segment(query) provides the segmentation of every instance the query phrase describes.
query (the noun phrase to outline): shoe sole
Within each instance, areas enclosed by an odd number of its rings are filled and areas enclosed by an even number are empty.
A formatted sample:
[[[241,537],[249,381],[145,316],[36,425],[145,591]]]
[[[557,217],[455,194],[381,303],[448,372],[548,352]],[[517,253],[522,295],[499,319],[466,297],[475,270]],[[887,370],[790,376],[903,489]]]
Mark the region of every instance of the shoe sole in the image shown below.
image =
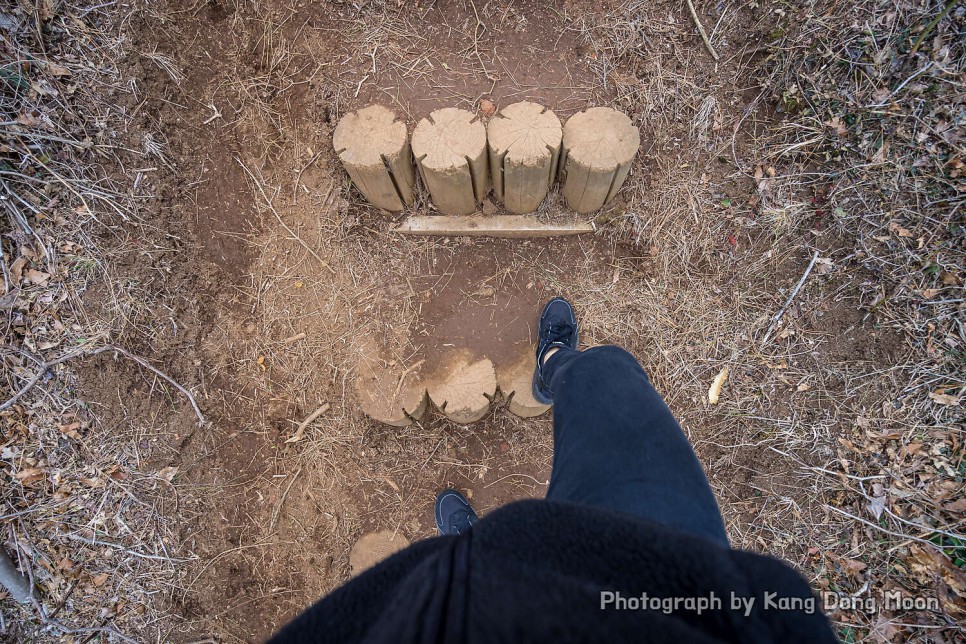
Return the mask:
[[[538,331],[542,324],[547,311],[552,304],[557,301],[564,302],[567,306],[570,313],[571,320],[575,328],[574,339],[574,349],[579,345],[579,329],[572,306],[565,298],[559,297],[554,297],[546,304],[538,322]],[[532,394],[535,400],[545,405],[552,405],[553,401],[542,394],[539,388],[539,372],[540,366],[539,363],[535,366],[534,374],[532,380]]]

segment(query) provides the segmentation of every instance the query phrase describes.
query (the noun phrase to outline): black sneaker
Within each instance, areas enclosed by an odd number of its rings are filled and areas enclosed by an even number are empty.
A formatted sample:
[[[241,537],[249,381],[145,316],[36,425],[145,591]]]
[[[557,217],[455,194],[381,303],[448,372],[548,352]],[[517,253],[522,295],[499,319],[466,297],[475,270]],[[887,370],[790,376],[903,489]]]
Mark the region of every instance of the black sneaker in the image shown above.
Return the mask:
[[[479,518],[465,497],[458,491],[451,489],[446,489],[437,496],[435,504],[435,519],[440,535],[458,535],[469,529]]]
[[[540,317],[538,328],[539,337],[536,354],[536,366],[533,378],[533,395],[536,400],[543,404],[548,405],[552,404],[552,395],[549,389],[549,384],[543,380],[543,359],[549,349],[553,347],[569,348],[576,349],[578,345],[578,326],[572,307],[568,301],[561,297],[555,297],[546,304]]]

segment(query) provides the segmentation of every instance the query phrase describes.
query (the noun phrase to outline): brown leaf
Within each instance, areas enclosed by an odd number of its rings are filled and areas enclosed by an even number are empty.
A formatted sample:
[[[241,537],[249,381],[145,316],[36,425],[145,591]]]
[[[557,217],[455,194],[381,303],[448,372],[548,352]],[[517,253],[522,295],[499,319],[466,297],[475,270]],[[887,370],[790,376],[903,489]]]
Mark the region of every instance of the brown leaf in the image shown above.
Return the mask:
[[[170,483],[178,472],[179,468],[174,466],[165,467],[158,471],[158,476],[166,481]]]
[[[80,440],[80,436],[77,430],[81,427],[81,423],[78,421],[68,424],[62,425],[59,427],[59,431],[72,438]]]
[[[896,233],[899,237],[904,237],[909,238],[914,237],[913,233],[909,230],[901,226],[895,222],[890,223],[888,228],[890,232]]]
[[[839,136],[843,136],[847,133],[847,129],[845,125],[838,116],[834,116],[834,117],[825,123],[829,127]]]
[[[33,269],[29,269],[25,271],[25,276],[28,282],[32,284],[41,286],[46,285],[50,278],[50,274],[45,272],[40,271]]]
[[[488,117],[493,115],[496,111],[496,107],[494,103],[487,99],[482,99],[479,104],[480,110],[483,115]]]
[[[957,513],[962,512],[966,512],[966,497],[963,497],[944,505],[943,508],[944,510]]]
[[[91,577],[91,581],[95,587],[99,587],[103,585],[107,580],[110,574],[106,573],[101,573]]]
[[[24,269],[29,261],[25,257],[21,256],[16,259],[10,266],[11,276],[13,279],[14,284],[21,284]]]
[[[15,307],[17,299],[21,293],[21,289],[18,287],[14,287],[7,293],[0,297],[0,310],[11,310]]]
[[[947,406],[959,406],[960,402],[958,397],[945,393],[944,390],[937,390],[937,391],[929,393],[929,398],[940,405]]]
[[[71,71],[66,67],[47,61],[44,65],[46,71],[51,74],[55,76],[67,76],[71,75]]]
[[[44,479],[45,475],[45,469],[34,467],[32,468],[28,468],[16,473],[15,478],[23,484],[28,485],[37,481]]]

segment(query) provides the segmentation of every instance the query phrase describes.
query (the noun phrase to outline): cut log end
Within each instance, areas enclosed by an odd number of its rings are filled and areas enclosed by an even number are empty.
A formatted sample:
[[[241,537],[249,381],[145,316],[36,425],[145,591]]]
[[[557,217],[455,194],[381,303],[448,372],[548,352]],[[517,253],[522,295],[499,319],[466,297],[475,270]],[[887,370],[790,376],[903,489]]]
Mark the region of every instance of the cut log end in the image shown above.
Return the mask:
[[[405,369],[399,366],[387,367],[381,358],[374,342],[370,340],[365,342],[358,357],[355,383],[356,397],[360,409],[372,419],[391,426],[404,427],[421,418],[428,406],[428,400],[418,367]]]
[[[488,189],[489,175],[485,127],[472,112],[455,108],[445,108],[434,112],[417,124],[412,139],[412,150],[419,167],[420,173],[436,207],[446,214],[463,215],[473,212],[484,197]]]
[[[466,350],[449,353],[443,360],[436,374],[427,380],[427,390],[429,398],[440,412],[455,422],[467,424],[480,420],[488,411],[490,404],[496,393],[496,375],[492,362],[488,359],[474,359]]]
[[[349,112],[340,120],[333,137],[333,146],[353,182],[366,199],[375,206],[392,211],[401,210],[413,201],[414,174],[406,125],[389,109],[380,105],[371,105],[355,112]]]
[[[560,121],[554,112],[536,103],[524,101],[512,104],[502,109],[496,117],[488,123],[487,129],[488,141],[492,151],[501,155],[506,154],[506,162],[524,165],[543,165],[553,151],[558,150],[562,139],[562,129]]]
[[[509,105],[488,123],[487,130],[490,162],[494,191],[510,212],[527,213],[536,210],[547,194],[549,185],[556,175],[562,136],[562,130],[559,119],[553,112],[538,104],[526,101]]]
[[[354,577],[374,566],[392,555],[408,546],[410,542],[406,537],[397,532],[388,530],[363,535],[353,546],[349,555],[351,574]]]
[[[559,172],[562,192],[570,208],[580,213],[589,213],[597,210],[611,201],[619,190],[627,176],[640,145],[640,135],[638,130],[626,115],[611,108],[598,107],[574,114],[563,127],[562,159]]]
[[[532,382],[535,366],[535,347],[523,344],[516,360],[496,367],[498,387],[501,393],[508,401],[507,406],[510,412],[520,417],[529,418],[539,416],[551,408],[539,402],[533,397],[532,388]]]
[[[608,171],[627,164],[634,158],[640,146],[640,132],[627,115],[608,107],[595,107],[575,114],[569,118],[563,129],[563,146],[568,152],[568,157],[575,159],[586,167],[596,170]]]

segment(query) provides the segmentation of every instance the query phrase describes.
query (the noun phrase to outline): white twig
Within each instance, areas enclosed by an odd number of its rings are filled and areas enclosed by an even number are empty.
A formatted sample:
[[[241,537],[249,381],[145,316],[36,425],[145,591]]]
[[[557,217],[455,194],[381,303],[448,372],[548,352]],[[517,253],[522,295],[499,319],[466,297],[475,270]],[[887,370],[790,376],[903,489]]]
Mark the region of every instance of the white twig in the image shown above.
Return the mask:
[[[719,56],[711,45],[710,40],[700,20],[699,19],[694,6],[692,0],[686,0],[686,2],[693,20],[710,54],[715,61],[719,61]]]
[[[762,344],[767,343],[774,329],[784,314],[787,309],[802,287],[813,268],[819,255],[819,251],[814,251],[813,255],[809,264],[798,283],[788,298],[785,303],[772,319],[770,324],[763,339]]]

